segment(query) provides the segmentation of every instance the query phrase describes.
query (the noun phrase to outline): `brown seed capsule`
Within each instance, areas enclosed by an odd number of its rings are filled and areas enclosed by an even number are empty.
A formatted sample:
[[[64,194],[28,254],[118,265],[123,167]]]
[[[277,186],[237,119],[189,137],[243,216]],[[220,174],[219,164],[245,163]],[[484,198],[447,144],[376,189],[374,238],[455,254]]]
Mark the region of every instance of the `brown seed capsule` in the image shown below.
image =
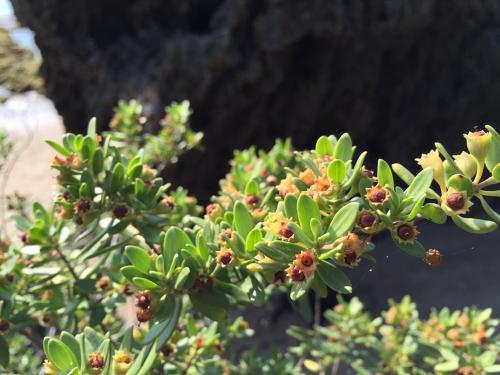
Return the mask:
[[[371,213],[366,211],[361,213],[358,218],[357,223],[361,228],[368,228],[372,227],[376,219],[375,215]]]
[[[233,257],[232,253],[228,251],[225,251],[220,254],[219,255],[218,259],[221,264],[225,266],[229,265],[231,262],[233,258]]]
[[[415,241],[417,236],[419,233],[416,227],[413,223],[407,222],[396,222],[393,231],[393,235],[396,240],[401,243],[411,243]]]
[[[302,270],[297,266],[293,264],[287,269],[287,271],[288,277],[295,283],[301,283],[305,281],[306,277],[306,276]]]
[[[443,260],[443,256],[439,250],[435,249],[427,249],[425,257],[425,261],[429,266],[433,267],[437,267],[441,265]]]
[[[278,286],[280,286],[285,283],[286,277],[286,273],[283,271],[279,271],[274,274],[274,284]]]
[[[457,370],[457,375],[475,375],[474,369],[471,367],[462,367]]]
[[[344,255],[344,261],[348,266],[356,265],[358,261],[358,257],[356,253],[357,252],[346,252]]]
[[[195,340],[195,341],[194,345],[196,349],[202,349],[205,344],[205,340],[201,337],[197,337]]]
[[[62,197],[65,201],[69,201],[71,199],[71,195],[69,191],[65,191],[62,193]]]
[[[366,198],[371,205],[376,207],[384,205],[388,200],[389,198],[389,191],[383,187],[379,185],[376,185],[376,186],[369,188],[366,189]]]
[[[151,298],[150,294],[146,291],[143,291],[136,295],[135,305],[140,308],[144,309],[148,309],[151,305]]]
[[[123,204],[120,204],[116,206],[115,207],[113,210],[113,214],[117,219],[121,219],[127,216],[128,212],[128,208],[127,205]]]
[[[103,290],[108,288],[109,284],[109,280],[108,278],[103,276],[97,281],[96,285],[98,289]]]
[[[172,345],[170,344],[165,344],[161,349],[162,354],[166,357],[168,357],[173,353],[174,349]]]
[[[92,204],[92,202],[90,198],[86,197],[82,197],[73,203],[73,206],[77,214],[84,214],[91,210]]]
[[[466,200],[463,194],[459,192],[455,192],[447,195],[446,201],[447,205],[454,211],[463,209],[465,206]]]
[[[282,238],[286,239],[290,239],[293,235],[294,234],[292,230],[290,229],[288,225],[283,225],[279,232],[279,234]]]
[[[153,313],[150,309],[146,309],[138,308],[136,311],[136,317],[138,321],[142,323],[145,322],[149,321],[153,317]]]
[[[10,326],[9,322],[8,321],[4,319],[0,319],[0,332],[4,332],[8,330]]]
[[[250,206],[253,206],[257,204],[260,200],[258,196],[254,195],[249,195],[245,197],[245,203]]]
[[[103,353],[97,352],[89,355],[88,360],[88,364],[91,369],[97,372],[97,371],[101,371],[104,367],[104,358],[102,354]]]

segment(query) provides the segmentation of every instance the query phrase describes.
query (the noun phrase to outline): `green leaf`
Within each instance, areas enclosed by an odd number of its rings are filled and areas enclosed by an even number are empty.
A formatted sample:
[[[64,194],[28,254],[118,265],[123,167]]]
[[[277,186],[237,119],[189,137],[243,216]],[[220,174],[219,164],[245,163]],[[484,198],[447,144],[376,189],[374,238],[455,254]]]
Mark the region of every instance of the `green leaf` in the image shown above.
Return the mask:
[[[493,209],[487,202],[483,196],[479,195],[478,196],[478,197],[485,212],[495,221],[499,224],[500,224],[500,214],[499,214],[495,211]]]
[[[175,289],[179,289],[183,287],[190,273],[190,269],[187,267],[183,267],[179,274],[178,275],[176,280],[174,286]]]
[[[160,350],[172,335],[174,331],[177,326],[181,310],[182,310],[182,300],[179,298],[174,298],[174,308],[167,325],[161,334],[156,344],[156,350]]]
[[[62,155],[68,157],[71,155],[71,152],[61,145],[55,142],[50,140],[46,140],[45,142],[56,151]]]
[[[162,245],[162,251],[164,263],[164,269],[169,270],[172,266],[173,260],[175,255],[183,248],[187,245],[192,243],[191,241],[185,232],[179,228],[175,227],[170,227],[163,238]]]
[[[458,361],[456,362],[446,362],[440,363],[434,366],[434,370],[440,372],[449,372],[456,371],[459,367],[459,365]]]
[[[489,233],[497,229],[497,225],[495,222],[491,221],[473,218],[464,218],[460,216],[456,215],[452,215],[451,217],[454,223],[460,228],[465,231],[476,234],[480,234]]]
[[[156,360],[157,354],[158,356],[158,351],[154,350],[151,348],[146,358],[142,364],[139,371],[138,371],[137,375],[146,375],[150,373],[150,371],[154,364]]]
[[[417,175],[413,180],[405,191],[405,196],[413,199],[417,201],[423,196],[425,196],[427,190],[430,186],[433,180],[433,167],[429,167],[424,169],[419,173]]]
[[[463,175],[459,174],[455,174],[448,179],[447,183],[447,187],[455,190],[460,192],[461,191],[465,191],[470,199],[473,196],[474,192],[474,188],[471,180],[467,177]]]
[[[147,276],[146,274],[140,271],[135,266],[131,265],[127,266],[125,266],[120,268],[120,272],[122,273],[125,278],[131,282],[134,277],[142,277]]]
[[[308,278],[305,282],[299,283],[294,283],[291,288],[290,293],[290,298],[292,301],[296,301],[300,299],[301,297],[305,295],[309,288],[312,278]]]
[[[246,206],[241,202],[239,201],[234,204],[234,222],[236,229],[242,236],[245,240],[250,231],[254,228],[254,222],[252,217]]]
[[[133,283],[138,287],[142,289],[146,289],[150,290],[159,289],[160,287],[159,285],[152,281],[148,279],[141,277],[134,277],[132,280]]]
[[[494,365],[492,365],[485,368],[484,369],[485,372],[488,373],[500,373],[500,365],[498,364]]]
[[[332,235],[334,240],[338,238],[347,234],[353,227],[356,221],[357,216],[359,207],[359,203],[351,202],[344,206],[336,213],[331,222],[328,230]]]
[[[294,224],[293,222],[288,224],[288,228],[290,228],[298,240],[303,243],[308,247],[314,246],[313,245],[313,243],[309,236],[295,223]]]
[[[394,180],[391,168],[387,162],[382,159],[379,159],[378,162],[377,175],[378,181],[381,186],[386,186],[387,184],[390,188],[394,189]]]
[[[425,219],[429,220],[434,223],[438,224],[442,224],[446,223],[448,217],[445,211],[437,204],[433,203],[429,203],[424,205],[420,211],[420,213]]]
[[[283,263],[287,263],[293,259],[294,258],[294,254],[288,254],[276,248],[271,247],[269,243],[261,242],[256,245],[256,249],[260,252],[261,252],[266,256],[278,262]]]
[[[336,159],[331,162],[328,166],[327,171],[328,175],[336,185],[340,185],[342,183],[346,176],[346,164],[341,160],[340,159]]]
[[[117,163],[114,167],[112,171],[109,189],[111,194],[113,194],[119,191],[122,186],[124,182],[125,173],[125,169],[123,165],[121,163]]]
[[[317,268],[316,273],[325,284],[331,289],[339,293],[344,294],[348,294],[352,293],[352,287],[351,283],[349,279],[345,274],[345,273],[329,262],[324,260],[320,260]]]
[[[498,132],[490,125],[486,125],[485,127],[492,135],[492,143],[489,151],[486,157],[485,163],[489,171],[493,173],[496,167],[499,174],[500,170],[497,168],[500,163],[500,136]],[[500,181],[500,178],[494,178]]]
[[[259,188],[257,183],[256,180],[252,179],[253,180],[249,180],[245,188],[245,196],[254,195],[258,196],[259,194]]]
[[[410,185],[413,180],[415,177],[411,172],[402,165],[397,163],[392,164],[392,166],[393,170],[400,179],[408,185]]]
[[[287,217],[294,220],[294,221],[298,222],[297,205],[297,199],[294,195],[290,194],[289,194],[285,197],[284,201],[285,211],[286,218]]]
[[[75,355],[72,352],[63,342],[55,338],[51,338],[47,344],[47,356],[50,361],[61,371],[67,371],[76,366],[77,362]]]
[[[452,157],[448,153],[443,145],[439,143],[435,143],[435,145],[440,154],[444,157],[449,164],[449,168],[450,168],[453,174],[460,174],[461,172],[460,168],[458,166]]]
[[[500,163],[493,168],[492,175],[495,180],[500,181]]]
[[[315,149],[318,156],[331,155],[333,155],[334,150],[331,141],[326,136],[322,136],[317,140]]]
[[[421,258],[425,257],[426,251],[422,244],[420,242],[416,241],[412,243],[399,243],[396,238],[394,240],[395,244],[402,250],[409,255],[416,257]]]
[[[219,291],[213,289],[213,290],[191,294],[189,296],[194,308],[209,318],[216,321],[224,321],[227,317],[227,313],[226,309],[229,305],[226,295]]]
[[[0,334],[0,364],[5,370],[8,367],[10,358],[9,351],[9,347],[7,342],[2,334]]]
[[[87,131],[87,135],[91,137],[95,137],[96,133],[96,118],[94,117],[92,117],[89,122],[88,125]]]
[[[98,175],[99,173],[103,171],[104,165],[104,157],[102,149],[97,149],[95,153],[93,154],[92,163],[92,170],[94,174],[94,175]]]
[[[139,247],[131,245],[125,246],[125,254],[131,263],[140,271],[146,274],[154,267],[153,261],[152,261],[147,252],[143,249]]]
[[[246,248],[246,252],[252,253],[256,252],[256,248],[255,245],[263,240],[262,231],[258,228],[254,228],[248,235],[246,239],[246,243],[245,248]]]
[[[348,179],[344,184],[345,187],[350,187],[358,178],[361,173],[361,171],[364,161],[368,152],[364,151],[365,152],[361,153],[356,162],[356,163],[353,168],[351,176]]]
[[[349,135],[350,134],[344,133],[338,140],[335,149],[334,153],[335,159],[339,159],[345,162],[349,161],[351,159],[353,152],[352,141]]]
[[[60,336],[61,337],[61,341],[69,348],[74,355],[77,361],[77,365],[80,366],[81,362],[81,358],[80,345],[76,339],[73,335],[66,331],[63,331]]]
[[[320,210],[316,202],[310,197],[303,192],[299,197],[297,203],[297,211],[300,225],[302,229],[309,237],[314,237],[310,226],[311,219],[314,218],[321,220]]]

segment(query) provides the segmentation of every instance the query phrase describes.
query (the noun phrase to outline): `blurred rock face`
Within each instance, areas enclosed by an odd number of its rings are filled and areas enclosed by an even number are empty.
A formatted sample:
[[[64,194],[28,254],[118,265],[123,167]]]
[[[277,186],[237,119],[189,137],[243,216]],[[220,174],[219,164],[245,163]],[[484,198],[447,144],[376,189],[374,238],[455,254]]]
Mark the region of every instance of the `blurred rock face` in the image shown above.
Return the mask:
[[[12,0],[16,14],[22,23],[33,29],[44,60],[42,71],[48,95],[54,102],[70,131],[82,131],[90,117],[96,115],[104,127],[117,100],[136,97],[145,102],[148,115],[158,118],[170,100],[190,99],[195,110],[193,125],[206,133],[204,154],[190,153],[172,172],[176,181],[203,198],[216,190],[216,182],[222,175],[233,148],[244,148],[254,143],[265,148],[277,137],[292,136],[297,147],[312,147],[317,135],[350,131],[358,145],[371,151],[373,163],[376,156],[409,162],[420,152],[430,149],[434,140],[446,140],[447,145],[462,142],[461,132],[476,125],[500,122],[500,7],[495,0],[418,1],[328,0],[188,0],[180,1],[160,0],[110,1],[88,0]]]

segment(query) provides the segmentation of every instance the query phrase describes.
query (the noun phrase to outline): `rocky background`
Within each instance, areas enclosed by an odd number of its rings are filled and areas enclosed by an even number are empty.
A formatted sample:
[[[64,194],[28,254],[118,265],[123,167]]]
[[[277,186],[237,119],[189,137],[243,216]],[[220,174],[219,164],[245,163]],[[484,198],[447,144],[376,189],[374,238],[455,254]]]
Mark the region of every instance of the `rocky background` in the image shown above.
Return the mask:
[[[462,143],[461,132],[484,123],[500,123],[500,3],[495,0],[456,0],[449,2],[434,0],[379,1],[367,0],[182,0],[106,0],[12,0],[19,22],[35,31],[37,44],[43,55],[42,75],[46,82],[46,91],[61,115],[68,130],[83,131],[90,116],[97,116],[101,127],[105,128],[117,99],[137,97],[146,103],[147,114],[157,119],[162,113],[163,106],[173,100],[190,99],[195,110],[193,126],[206,133],[206,152],[186,156],[172,174],[177,181],[205,200],[214,191],[234,148],[245,148],[253,144],[267,148],[276,137],[291,136],[298,147],[310,147],[319,134],[349,131],[360,146],[391,161],[400,160],[408,162],[431,147],[433,140],[446,140],[448,144]]]

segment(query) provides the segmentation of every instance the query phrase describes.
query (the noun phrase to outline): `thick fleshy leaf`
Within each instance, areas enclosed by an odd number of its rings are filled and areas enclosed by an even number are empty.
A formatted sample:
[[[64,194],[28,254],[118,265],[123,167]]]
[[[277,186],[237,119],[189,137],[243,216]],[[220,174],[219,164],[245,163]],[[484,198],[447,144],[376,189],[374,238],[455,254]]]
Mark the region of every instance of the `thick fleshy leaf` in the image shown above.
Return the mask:
[[[388,163],[384,160],[379,158],[378,162],[377,173],[378,182],[381,186],[385,186],[387,185],[393,189],[394,189],[394,180],[391,168]]]
[[[254,228],[254,222],[252,217],[248,209],[243,203],[238,201],[234,206],[234,222],[236,229],[242,236],[245,240],[250,231]]]
[[[288,218],[295,220],[294,221],[298,222],[297,205],[297,199],[294,195],[290,194],[288,194],[285,198],[284,200],[285,214]]]
[[[412,198],[416,201],[426,194],[427,190],[430,186],[433,180],[433,167],[429,167],[424,169],[419,173],[417,175],[413,180],[405,191],[405,196]]]
[[[68,157],[69,156],[71,155],[71,152],[61,145],[55,142],[50,140],[46,140],[45,142],[56,151],[64,156]]]
[[[174,286],[175,289],[179,289],[183,287],[190,273],[190,269],[187,267],[183,267],[179,274],[177,276]]]
[[[346,176],[346,163],[339,159],[336,159],[331,162],[328,166],[327,171],[328,175],[336,185],[340,185],[342,183]]]
[[[134,277],[132,280],[133,283],[138,287],[142,289],[147,289],[152,290],[160,288],[160,286],[154,282],[148,279],[141,277]]]
[[[149,270],[153,268],[154,264],[147,252],[143,249],[137,246],[130,245],[125,247],[125,254],[129,260],[132,264],[134,266],[140,271],[147,274]]]
[[[420,242],[416,241],[412,243],[401,243],[396,239],[394,239],[395,244],[402,250],[409,255],[416,257],[421,258],[425,257],[426,251],[422,244]]]
[[[492,143],[491,145],[485,161],[487,168],[493,174],[494,170],[500,163],[500,135],[491,125],[486,125],[485,127],[492,135]],[[499,174],[500,173],[500,169],[497,169]],[[495,179],[500,180],[500,177]]]
[[[493,220],[499,224],[500,224],[500,214],[495,211],[487,202],[484,197],[483,197],[479,195],[480,196],[478,196],[482,206],[485,211]]]
[[[495,222],[491,221],[473,218],[464,218],[457,215],[450,216],[455,224],[460,228],[465,231],[476,234],[480,234],[489,233],[497,229],[497,225]]]
[[[443,224],[447,221],[447,217],[448,217],[445,211],[438,205],[434,203],[429,203],[424,205],[420,211],[420,213],[424,218],[433,222],[434,223],[439,224]]]
[[[310,197],[303,192],[299,197],[297,203],[297,211],[300,225],[303,231],[310,237],[312,237],[312,233],[311,229],[310,224],[312,218],[321,219],[320,211],[318,206],[316,202]]]
[[[333,155],[334,148],[332,142],[326,136],[322,136],[317,140],[315,150],[317,155],[320,156],[329,155]]]
[[[245,248],[246,252],[252,253],[256,252],[256,248],[255,245],[263,240],[262,230],[258,228],[254,228],[248,235],[246,239],[246,241]]]
[[[336,239],[347,234],[353,227],[355,223],[357,216],[359,208],[359,204],[355,202],[351,202],[346,205],[339,210],[335,215],[330,223],[328,231],[332,234],[333,239]]]
[[[69,348],[61,341],[53,338],[48,341],[47,346],[47,357],[59,370],[63,371],[67,371],[76,366],[77,364],[77,360],[75,356]]]
[[[316,273],[325,284],[331,289],[339,293],[346,294],[352,293],[352,287],[351,283],[349,279],[344,272],[328,261],[320,260],[317,268]]]
[[[335,159],[339,159],[345,162],[349,161],[351,159],[353,152],[352,141],[349,135],[350,134],[344,133],[338,140],[336,145],[335,148],[334,153]]]

